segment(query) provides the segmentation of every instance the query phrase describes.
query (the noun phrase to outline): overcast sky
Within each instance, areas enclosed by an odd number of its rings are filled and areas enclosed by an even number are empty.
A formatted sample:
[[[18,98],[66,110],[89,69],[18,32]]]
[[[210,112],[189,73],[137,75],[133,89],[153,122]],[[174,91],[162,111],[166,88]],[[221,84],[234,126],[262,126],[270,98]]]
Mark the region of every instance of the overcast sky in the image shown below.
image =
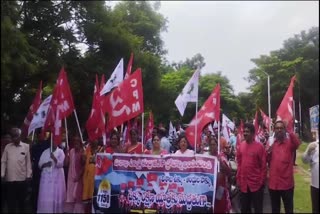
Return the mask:
[[[255,66],[250,60],[252,58],[257,58],[261,55],[265,55],[270,53],[270,51],[282,48],[283,42],[304,30],[308,31],[313,26],[319,26],[319,1],[300,1],[280,2],[274,1],[270,2],[260,1],[259,2],[231,1],[220,2],[214,1],[179,1],[175,2],[161,1],[161,7],[159,12],[165,16],[168,20],[168,31],[161,34],[165,43],[165,47],[168,51],[167,60],[176,62],[183,61],[187,58],[192,58],[195,54],[200,53],[205,59],[206,66],[202,70],[202,74],[221,71],[223,75],[227,77],[234,89],[236,94],[247,91],[248,83],[244,78],[248,76],[248,71]]]

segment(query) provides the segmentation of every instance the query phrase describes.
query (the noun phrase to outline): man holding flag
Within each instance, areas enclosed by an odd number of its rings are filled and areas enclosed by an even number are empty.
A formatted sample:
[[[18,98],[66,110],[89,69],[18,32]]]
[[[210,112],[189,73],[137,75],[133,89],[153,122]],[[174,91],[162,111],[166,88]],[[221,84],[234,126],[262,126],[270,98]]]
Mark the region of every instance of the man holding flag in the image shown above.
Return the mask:
[[[294,178],[293,173],[293,158],[294,152],[298,149],[300,142],[296,135],[293,132],[293,113],[292,109],[293,103],[293,87],[295,76],[293,76],[287,91],[277,111],[277,120],[274,126],[274,142],[269,146],[268,150],[269,170],[269,190],[271,201],[272,209],[272,213],[280,213],[281,199],[282,199],[286,213],[293,213]]]

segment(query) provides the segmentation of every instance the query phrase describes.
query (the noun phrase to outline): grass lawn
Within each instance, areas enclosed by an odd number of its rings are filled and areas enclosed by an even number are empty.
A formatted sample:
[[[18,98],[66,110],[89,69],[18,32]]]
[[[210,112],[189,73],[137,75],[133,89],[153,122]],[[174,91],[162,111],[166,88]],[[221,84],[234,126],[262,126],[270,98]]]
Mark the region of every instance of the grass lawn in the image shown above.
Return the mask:
[[[294,173],[295,184],[294,195],[294,212],[299,213],[311,213],[312,211],[311,203],[310,188],[310,176],[300,170],[297,171],[299,172]],[[308,171],[310,167],[308,164],[304,164],[302,161],[301,156],[304,152],[306,149],[308,145],[308,143],[303,142],[299,147],[298,151],[297,152],[297,159],[296,159],[298,166],[298,170],[301,166],[304,170]]]
[[[306,170],[307,171],[309,171],[310,167],[309,164],[306,164],[302,162],[302,160],[301,156],[305,151],[308,145],[308,143],[304,142],[302,142],[298,149],[297,154],[296,162],[298,165],[299,166]]]
[[[294,176],[295,181],[294,198],[294,212],[297,213],[311,213],[312,211],[311,203],[310,188],[310,181],[304,178],[306,176],[302,175],[302,172],[296,172]]]

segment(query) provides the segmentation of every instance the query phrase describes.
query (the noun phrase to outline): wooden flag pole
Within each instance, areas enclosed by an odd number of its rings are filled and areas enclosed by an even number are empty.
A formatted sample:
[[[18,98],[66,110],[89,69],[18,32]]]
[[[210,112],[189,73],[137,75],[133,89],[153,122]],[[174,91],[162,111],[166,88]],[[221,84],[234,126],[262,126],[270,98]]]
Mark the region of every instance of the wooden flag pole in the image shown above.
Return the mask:
[[[32,143],[33,144],[35,132],[35,130],[33,130],[32,135],[32,139],[31,137]]]
[[[50,149],[52,153],[53,151],[53,136],[51,131],[50,134],[51,138]]]
[[[218,154],[220,154],[220,119],[218,122]],[[218,163],[218,172],[220,172],[219,160]]]
[[[76,111],[74,108],[74,113],[76,120],[79,132],[80,137],[81,139],[83,145],[84,143],[81,130],[80,127],[77,115]]]
[[[141,120],[142,124],[142,131],[141,134],[142,132],[141,136],[142,134],[141,139],[142,143],[141,141],[142,145],[142,153],[144,150],[144,111],[142,114],[142,122]]]
[[[65,124],[66,140],[66,148],[69,149],[68,136],[67,122],[66,118],[64,118]]]
[[[198,126],[197,128],[198,124],[197,126],[198,122],[198,114],[197,116],[198,110],[198,100],[197,98],[196,105],[196,121],[195,125],[196,123],[195,128],[195,149],[194,154],[198,153],[197,152],[197,130]]]

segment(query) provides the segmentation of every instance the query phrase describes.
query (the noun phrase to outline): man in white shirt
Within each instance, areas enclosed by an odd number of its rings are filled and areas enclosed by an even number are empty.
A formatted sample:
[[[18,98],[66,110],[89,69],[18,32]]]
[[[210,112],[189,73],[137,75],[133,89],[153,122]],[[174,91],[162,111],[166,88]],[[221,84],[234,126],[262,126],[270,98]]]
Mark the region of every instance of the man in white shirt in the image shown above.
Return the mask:
[[[315,213],[319,213],[319,138],[318,140],[309,144],[307,148],[302,157],[303,162],[305,163],[309,163],[311,168],[311,192],[312,208],[312,212]]]
[[[25,213],[25,202],[27,191],[27,181],[31,180],[32,172],[29,145],[20,141],[21,130],[17,128],[12,128],[10,132],[12,139],[13,143],[7,144],[2,155],[1,160],[1,180],[5,180],[7,183],[7,191],[8,209],[9,213],[15,213],[16,211],[19,213]]]

